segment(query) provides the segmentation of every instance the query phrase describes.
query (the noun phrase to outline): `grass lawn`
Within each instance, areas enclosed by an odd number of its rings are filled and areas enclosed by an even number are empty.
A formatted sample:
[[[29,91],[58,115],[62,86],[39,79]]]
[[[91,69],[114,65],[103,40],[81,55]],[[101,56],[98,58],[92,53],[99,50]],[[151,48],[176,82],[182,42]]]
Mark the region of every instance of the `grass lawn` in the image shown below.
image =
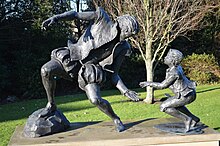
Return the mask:
[[[31,113],[40,108],[42,108],[46,105],[47,101],[46,99],[36,99],[32,100],[26,101],[3,105],[0,105],[0,146],[7,145],[12,134],[16,126],[25,124],[28,117]],[[207,125],[219,131],[220,131],[220,84],[216,85],[203,85],[197,87],[197,100],[191,104],[187,106],[191,112],[200,117],[201,121]],[[114,110],[120,117],[122,121],[131,120],[138,120],[152,118],[164,118],[169,116],[164,113],[159,111],[159,104],[148,105],[142,102],[137,102],[137,103],[129,101],[126,97],[124,97],[116,90],[108,90],[106,91],[102,91],[102,96],[110,102]],[[56,97],[57,107],[63,112],[70,122],[74,122],[97,121],[109,121],[110,119],[105,115],[101,112],[88,101],[85,94],[75,94],[75,95]],[[169,89],[164,90],[159,90],[155,91],[156,98],[160,98],[164,97],[164,93],[171,93]],[[141,98],[145,99],[144,98],[146,94],[143,90],[137,89],[137,91],[141,94]]]

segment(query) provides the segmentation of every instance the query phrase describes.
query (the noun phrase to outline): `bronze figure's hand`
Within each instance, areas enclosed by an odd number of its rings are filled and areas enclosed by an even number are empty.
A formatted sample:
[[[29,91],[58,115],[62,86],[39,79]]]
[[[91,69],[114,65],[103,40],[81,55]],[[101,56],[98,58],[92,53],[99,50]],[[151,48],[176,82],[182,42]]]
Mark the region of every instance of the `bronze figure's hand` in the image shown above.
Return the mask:
[[[151,84],[148,82],[140,82],[139,84],[141,88],[143,88],[149,86]]]
[[[57,18],[54,16],[47,19],[48,20],[43,21],[41,28],[44,30],[46,30],[46,27],[50,26],[55,23],[57,22]]]
[[[138,101],[139,101],[138,93],[137,93],[134,91],[128,90],[123,94],[133,101],[137,102]]]

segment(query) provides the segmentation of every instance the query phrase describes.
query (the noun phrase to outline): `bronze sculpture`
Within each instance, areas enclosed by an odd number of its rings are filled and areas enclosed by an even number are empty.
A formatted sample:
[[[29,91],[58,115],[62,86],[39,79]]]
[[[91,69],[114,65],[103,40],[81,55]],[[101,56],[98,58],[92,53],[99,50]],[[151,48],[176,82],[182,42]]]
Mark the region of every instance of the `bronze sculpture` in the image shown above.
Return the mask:
[[[131,47],[125,39],[137,33],[139,29],[138,23],[134,17],[129,15],[124,15],[119,17],[113,22],[102,8],[97,8],[97,11],[81,12],[70,11],[56,15],[46,20],[42,24],[42,29],[50,26],[58,21],[65,20],[71,20],[78,19],[86,21],[90,21],[90,25],[88,27],[76,43],[68,42],[68,47],[64,47],[53,50],[51,54],[51,60],[42,66],[41,71],[42,81],[47,94],[48,102],[47,106],[41,113],[42,118],[57,109],[54,99],[54,93],[56,85],[56,80],[53,78],[60,77],[70,80],[75,76],[78,75],[78,80],[80,88],[85,91],[87,96],[92,104],[96,105],[99,109],[111,118],[116,126],[116,130],[120,132],[124,130],[125,128],[119,117],[114,112],[109,102],[101,97],[99,84],[105,82],[105,71],[112,73],[112,82],[121,92],[123,94],[134,101],[138,101],[139,99],[136,92],[129,90],[124,84],[118,74],[119,69],[125,55],[129,54]]]
[[[190,104],[192,102],[196,99],[195,82],[191,81],[185,76],[181,66],[180,67],[180,63],[183,58],[183,54],[179,51],[175,49],[170,49],[167,55],[164,60],[164,63],[169,66],[169,67],[166,72],[166,77],[164,81],[160,83],[156,82],[140,82],[140,85],[143,89],[143,87],[150,86],[156,89],[159,89],[170,88],[174,94],[174,96],[167,95],[168,99],[163,102],[160,106],[161,111],[166,113],[183,121],[184,121],[185,127],[185,133],[189,132],[192,128],[196,126],[196,125],[200,120],[200,119],[191,113],[185,106],[186,104]]]

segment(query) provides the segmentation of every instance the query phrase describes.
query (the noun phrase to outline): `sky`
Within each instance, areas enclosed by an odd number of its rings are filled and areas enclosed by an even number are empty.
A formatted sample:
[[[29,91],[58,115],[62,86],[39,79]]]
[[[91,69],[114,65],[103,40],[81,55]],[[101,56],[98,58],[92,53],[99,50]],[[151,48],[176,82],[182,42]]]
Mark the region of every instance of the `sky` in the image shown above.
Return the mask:
[[[81,2],[80,6],[80,10],[78,11],[82,12],[80,11],[87,9],[88,7],[86,3],[86,1],[82,0],[80,0],[80,4]],[[71,1],[71,7],[75,12],[77,8],[76,3],[75,1]]]

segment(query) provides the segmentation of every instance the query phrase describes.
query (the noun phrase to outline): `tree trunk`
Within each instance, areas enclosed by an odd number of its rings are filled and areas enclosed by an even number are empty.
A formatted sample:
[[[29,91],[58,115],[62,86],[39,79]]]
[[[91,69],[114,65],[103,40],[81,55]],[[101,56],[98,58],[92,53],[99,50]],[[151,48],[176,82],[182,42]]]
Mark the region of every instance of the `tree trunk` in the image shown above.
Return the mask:
[[[153,88],[148,86],[146,89],[147,93],[146,98],[145,97],[144,102],[146,102],[148,104],[152,104],[154,101],[154,95]],[[153,78],[152,65],[148,65],[150,66],[146,66],[147,72],[147,81],[149,82],[153,82]]]
[[[145,0],[144,3],[147,10],[146,21],[146,26],[145,37],[146,42],[145,51],[146,51],[145,54],[146,59],[145,62],[146,69],[147,81],[149,82],[153,82],[153,71],[152,54],[152,45],[153,39],[152,41],[153,32],[152,25],[153,27],[153,22],[152,18],[153,14],[153,5],[152,7],[153,1],[151,0]],[[153,102],[153,88],[151,87],[147,87],[147,93],[146,97],[144,101],[145,102],[149,104],[152,104]]]
[[[153,82],[153,70],[152,57],[152,53],[151,49],[152,47],[152,43],[150,40],[146,45],[146,60],[145,64],[146,68],[147,81],[149,82]],[[153,98],[154,96],[153,88],[151,87],[147,87],[147,93],[146,97],[144,101],[145,102],[149,104],[152,104],[154,100]]]

